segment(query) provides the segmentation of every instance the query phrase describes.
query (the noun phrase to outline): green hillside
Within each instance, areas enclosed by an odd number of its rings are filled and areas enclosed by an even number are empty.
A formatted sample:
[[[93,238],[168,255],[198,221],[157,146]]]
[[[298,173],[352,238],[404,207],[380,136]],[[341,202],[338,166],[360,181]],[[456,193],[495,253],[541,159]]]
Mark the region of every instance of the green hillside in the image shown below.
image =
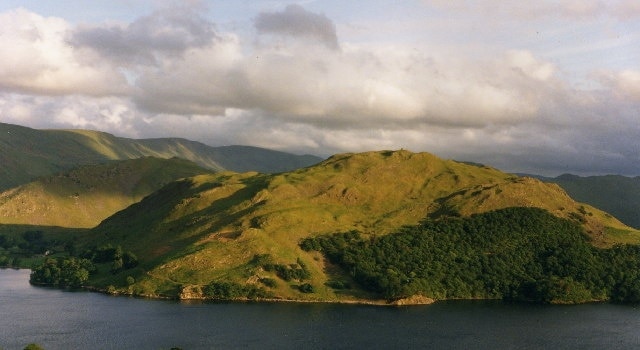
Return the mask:
[[[463,217],[449,217],[438,220],[426,220],[419,225],[405,227],[393,234],[368,239],[354,232],[319,236],[305,239],[300,246],[307,251],[319,251],[333,263],[348,271],[361,287],[391,300],[402,299],[417,295],[438,299],[496,299],[530,301],[542,303],[577,303],[606,300],[635,303],[640,302],[640,245],[629,245],[603,249],[592,246],[579,225],[569,220],[559,218],[540,208],[514,207]],[[333,280],[333,287],[345,288],[349,282]]]
[[[317,252],[306,252],[299,245],[304,239],[340,232],[356,231],[364,237],[373,238],[396,232],[403,226],[416,225],[425,219],[436,220],[445,217],[467,216],[511,207],[531,207],[543,209],[564,220],[577,224],[585,231],[592,246],[607,247],[620,242],[639,243],[640,234],[604,212],[574,201],[557,186],[529,178],[521,178],[487,167],[470,165],[438,158],[429,154],[404,151],[384,151],[336,155],[317,165],[281,174],[237,173],[227,172],[197,176],[172,183],[102,222],[79,247],[87,252],[84,257],[103,256],[104,251],[115,252],[112,247],[120,246],[120,253],[109,253],[117,267],[100,264],[88,283],[99,288],[140,295],[189,298],[246,296],[323,301],[371,300],[382,296],[353,283],[353,289],[336,288],[334,280],[352,282],[350,275]],[[136,265],[123,270],[123,251],[137,256]]]
[[[189,161],[177,158],[165,159],[147,157],[130,160],[113,161],[103,164],[80,167],[70,172],[44,177],[30,183],[0,193],[0,224],[13,224],[66,227],[71,228],[88,228],[96,226],[104,219],[138,201],[167,184],[178,179],[212,172]]]
[[[70,170],[79,166],[103,163],[110,160],[123,160],[149,156],[161,158],[178,157],[192,161],[203,167],[215,170],[226,170],[242,172],[250,170],[268,173],[287,171],[317,163],[321,158],[307,155],[301,156],[253,147],[239,146],[211,147],[201,143],[177,138],[146,139],[138,140],[123,138],[101,132],[85,130],[38,130],[15,125],[0,123],[0,191],[8,189],[31,181],[36,178]]]
[[[573,198],[579,201],[590,204],[612,214],[626,224],[640,229],[640,177],[628,177],[616,175],[596,176],[581,177],[574,175],[565,174],[554,178],[541,178],[546,182],[551,182],[559,185]]]

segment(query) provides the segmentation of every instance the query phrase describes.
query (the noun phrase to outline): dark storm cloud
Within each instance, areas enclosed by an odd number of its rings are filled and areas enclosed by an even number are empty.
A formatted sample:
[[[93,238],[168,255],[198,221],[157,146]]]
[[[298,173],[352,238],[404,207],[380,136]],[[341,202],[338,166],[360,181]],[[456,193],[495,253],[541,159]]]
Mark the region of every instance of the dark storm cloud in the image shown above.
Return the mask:
[[[121,64],[132,63],[139,63],[146,64],[154,62],[156,54],[173,55],[179,54],[190,48],[197,47],[203,47],[211,44],[216,36],[213,23],[199,15],[194,9],[185,7],[159,10],[148,16],[142,17],[127,25],[119,25],[92,27],[79,27],[72,35],[70,40],[71,44],[81,47],[91,48],[103,57],[110,58]]]
[[[314,13],[307,11],[299,5],[294,4],[286,7],[283,12],[269,13],[264,12],[259,14],[255,21],[255,26],[258,31],[263,34],[271,34],[286,35],[296,37],[309,37],[318,40],[326,45],[330,49],[339,49],[335,25],[329,18],[324,15]]]

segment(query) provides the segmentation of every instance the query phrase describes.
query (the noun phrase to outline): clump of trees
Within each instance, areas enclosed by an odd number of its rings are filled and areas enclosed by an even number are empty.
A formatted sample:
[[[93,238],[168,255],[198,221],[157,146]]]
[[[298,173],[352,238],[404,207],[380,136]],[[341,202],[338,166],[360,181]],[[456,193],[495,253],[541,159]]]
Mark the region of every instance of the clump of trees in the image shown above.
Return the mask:
[[[18,267],[22,266],[22,258],[27,258],[36,255],[43,255],[47,253],[48,249],[61,243],[56,240],[47,240],[45,237],[43,232],[39,230],[30,230],[18,235],[0,234],[0,266],[7,267]]]
[[[89,249],[85,251],[77,257],[72,256],[52,258],[46,258],[42,264],[33,267],[30,279],[31,283],[43,285],[47,285],[59,287],[80,287],[84,285],[92,274],[98,271],[98,267],[102,265],[107,265],[109,270],[113,274],[136,267],[138,264],[138,259],[134,254],[128,251],[124,251],[120,246],[103,245]],[[130,276],[126,280],[127,284],[131,284],[135,283],[135,279]]]
[[[259,282],[270,288],[274,288],[277,287],[277,283],[276,280],[268,277],[264,277],[259,279]]]
[[[121,271],[136,267],[139,263],[136,255],[129,251],[124,251],[120,245],[114,247],[109,244],[92,248],[81,254],[81,256],[90,260],[95,263],[109,263],[111,272],[115,274]]]
[[[298,286],[299,291],[303,293],[313,293],[314,291],[314,290],[313,286],[309,283],[303,283]]]
[[[90,260],[81,258],[70,257],[64,258],[48,258],[39,266],[33,268],[30,277],[30,282],[36,284],[48,285],[58,287],[72,287],[74,288],[83,286],[88,279],[91,273],[95,271],[95,266]]]
[[[54,242],[49,242],[45,239],[42,231],[36,230],[32,230],[30,231],[26,231],[21,235],[22,241],[17,244],[19,248],[31,253],[36,254],[42,254],[46,251],[48,246],[54,244]]]
[[[223,300],[251,299],[268,298],[274,296],[270,292],[260,287],[253,285],[242,285],[234,282],[214,281],[203,288],[203,292],[206,297],[214,299]]]
[[[314,293],[314,288],[310,283],[304,282],[311,278],[311,273],[304,262],[299,258],[297,258],[296,263],[286,264],[282,264],[274,263],[274,260],[272,256],[268,254],[256,254],[250,262],[254,267],[260,267],[265,271],[274,273],[278,278],[287,282],[296,282],[301,283],[290,285],[290,287],[298,290],[303,293]],[[259,282],[268,287],[273,288],[277,286],[276,280],[266,277],[258,279]]]
[[[473,298],[484,298],[531,301],[545,303],[574,303],[595,300],[610,300],[618,302],[640,302],[640,246],[625,245],[606,249],[599,249],[592,246],[580,226],[569,220],[557,218],[543,209],[533,208],[508,208],[465,218],[449,217],[438,220],[425,220],[420,225],[403,228],[396,233],[377,237],[365,237],[354,231],[305,239],[300,243],[301,249],[320,251],[330,260],[345,269],[359,285],[388,299],[394,299],[420,294],[438,299]]]
[[[274,272],[277,276],[285,281],[293,281],[291,280],[303,281],[309,279],[311,275],[306,266],[302,260],[298,258],[296,263],[287,265],[282,264],[266,263],[262,265],[262,266],[265,271]]]

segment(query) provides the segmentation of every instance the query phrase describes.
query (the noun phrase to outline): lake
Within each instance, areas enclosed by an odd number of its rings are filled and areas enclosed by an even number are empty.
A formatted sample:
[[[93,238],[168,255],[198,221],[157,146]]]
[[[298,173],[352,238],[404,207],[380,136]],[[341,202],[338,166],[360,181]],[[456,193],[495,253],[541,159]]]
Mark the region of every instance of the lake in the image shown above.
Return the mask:
[[[640,308],[633,306],[594,304],[571,306],[532,305],[491,301],[452,301],[423,306],[395,307],[352,305],[274,303],[228,303],[184,302],[116,297],[91,292],[72,292],[31,286],[28,282],[29,270],[1,269],[0,274],[0,349],[21,349],[29,343],[36,343],[47,349],[169,349],[176,346],[185,349],[359,349],[542,349],[627,349],[640,347]]]

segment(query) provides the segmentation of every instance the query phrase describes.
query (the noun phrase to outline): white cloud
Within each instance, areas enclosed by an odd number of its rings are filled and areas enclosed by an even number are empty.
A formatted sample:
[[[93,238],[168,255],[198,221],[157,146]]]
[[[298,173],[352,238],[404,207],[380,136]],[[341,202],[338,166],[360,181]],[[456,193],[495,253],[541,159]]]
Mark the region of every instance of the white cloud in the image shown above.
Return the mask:
[[[507,60],[511,67],[518,70],[529,77],[539,80],[545,81],[552,77],[555,69],[552,63],[546,62],[542,62],[534,57],[531,52],[522,50],[512,50],[507,52]]]
[[[126,98],[116,97],[95,97],[78,95],[58,96],[49,96],[45,95],[37,96],[18,94],[0,94],[0,114],[3,122],[32,126],[36,126],[40,128],[83,128],[108,132],[118,135],[132,137],[140,137],[144,132],[144,126],[137,123],[139,119],[143,119],[144,114],[140,113]]]
[[[625,70],[617,73],[610,74],[604,78],[607,84],[612,85],[614,89],[620,93],[622,98],[628,97],[632,99],[636,102],[640,103],[640,70]]]
[[[130,23],[72,25],[63,19],[43,17],[23,9],[0,13],[0,113],[1,121],[40,127],[77,127],[101,130],[128,137],[185,137],[214,145],[248,144],[301,153],[329,154],[338,152],[402,148],[432,152],[445,157],[483,162],[509,170],[548,172],[597,169],[640,174],[638,107],[640,100],[640,71],[635,67],[620,69],[605,66],[592,76],[580,76],[589,88],[581,90],[565,78],[570,67],[542,51],[527,46],[531,41],[512,41],[510,36],[530,31],[532,41],[538,40],[533,28],[495,34],[522,19],[536,21],[547,16],[585,21],[601,5],[598,1],[574,2],[509,3],[488,1],[475,3],[476,10],[495,10],[498,15],[513,11],[517,16],[506,25],[482,26],[484,17],[475,17],[461,28],[473,31],[474,42],[465,42],[456,26],[471,16],[474,9],[458,9],[469,2],[439,4],[447,11],[458,11],[445,31],[429,33],[443,41],[453,34],[453,43],[444,50],[441,46],[409,40],[394,44],[376,42],[375,38],[359,42],[339,41],[333,20],[294,4],[279,12],[258,12],[254,30],[221,31],[192,7],[156,11]],[[570,28],[553,33],[564,40]],[[620,1],[616,7],[604,7],[605,14],[612,16]],[[593,48],[584,39],[578,47]],[[628,35],[626,45],[638,39]],[[552,15],[550,9],[566,11]],[[615,45],[600,51],[614,51]],[[441,17],[437,25],[447,22]]]
[[[495,62],[483,62],[459,60],[448,62],[436,61],[424,54],[404,47],[369,48],[345,45],[341,51],[333,51],[314,46],[274,48],[255,47],[248,52],[238,40],[227,40],[205,49],[194,49],[181,60],[172,61],[167,69],[146,71],[139,79],[138,104],[152,111],[167,111],[178,114],[191,114],[195,113],[221,115],[228,108],[255,110],[289,122],[304,122],[328,128],[404,127],[417,123],[455,125],[484,125],[488,123],[511,123],[532,118],[540,102],[536,91],[542,82],[550,83],[554,70],[551,64],[538,60],[529,52],[510,52]]]
[[[11,91],[32,92],[38,94],[64,94],[75,93],[91,95],[110,94],[120,94],[126,91],[123,77],[103,62],[86,62],[66,40],[67,35],[71,29],[68,23],[58,18],[45,18],[36,14],[23,9],[18,9],[0,14],[0,83],[0,89]]]

